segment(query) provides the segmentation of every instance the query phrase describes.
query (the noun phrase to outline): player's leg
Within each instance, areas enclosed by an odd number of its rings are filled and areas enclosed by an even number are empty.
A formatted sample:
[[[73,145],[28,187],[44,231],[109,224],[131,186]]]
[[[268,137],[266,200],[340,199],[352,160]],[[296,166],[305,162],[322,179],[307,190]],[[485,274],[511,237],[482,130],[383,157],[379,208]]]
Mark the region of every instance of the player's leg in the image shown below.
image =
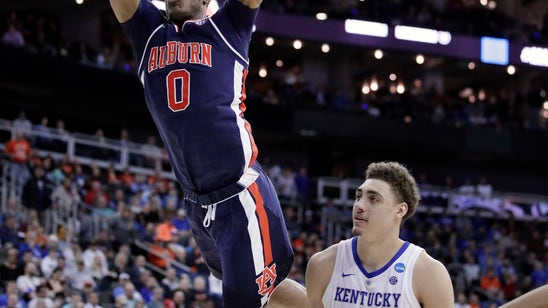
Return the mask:
[[[260,178],[248,188],[237,196],[217,206],[217,212],[215,220],[212,224],[212,234],[215,239],[221,256],[223,276],[223,299],[225,308],[239,307],[254,308],[262,307],[267,303],[275,288],[288,274],[293,262],[293,252],[287,236],[287,232],[281,211],[271,210],[270,203],[278,201],[275,195],[262,188],[264,182]]]
[[[309,307],[306,291],[305,287],[299,283],[291,279],[287,278],[279,284],[275,289],[266,307],[267,308],[305,308]]]

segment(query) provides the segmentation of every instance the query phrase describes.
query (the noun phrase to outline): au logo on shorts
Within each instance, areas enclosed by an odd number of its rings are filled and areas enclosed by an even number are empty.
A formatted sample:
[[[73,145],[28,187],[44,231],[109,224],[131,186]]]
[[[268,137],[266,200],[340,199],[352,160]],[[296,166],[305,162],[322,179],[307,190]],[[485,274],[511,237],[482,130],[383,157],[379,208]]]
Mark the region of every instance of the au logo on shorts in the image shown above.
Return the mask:
[[[256,282],[259,288],[258,293],[262,296],[266,296],[264,295],[270,296],[272,293],[274,289],[274,284],[276,280],[277,276],[276,269],[276,265],[275,263],[270,266],[265,268],[262,273],[256,280]]]
[[[403,273],[404,272],[406,267],[405,268],[405,264],[400,262],[401,263],[396,263],[394,266],[395,271],[399,273]]]

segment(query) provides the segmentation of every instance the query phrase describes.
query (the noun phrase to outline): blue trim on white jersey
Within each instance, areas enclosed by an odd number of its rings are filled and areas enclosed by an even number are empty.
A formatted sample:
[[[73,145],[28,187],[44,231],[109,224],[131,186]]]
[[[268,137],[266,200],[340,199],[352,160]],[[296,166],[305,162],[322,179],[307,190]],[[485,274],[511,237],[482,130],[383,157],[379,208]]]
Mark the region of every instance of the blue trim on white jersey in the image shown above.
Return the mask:
[[[360,270],[366,277],[371,278],[379,275],[388,269],[405,251],[409,247],[410,243],[406,241],[393,257],[384,266],[379,269],[375,271],[370,273],[364,268],[362,263],[359,258],[357,248],[358,237],[357,236],[352,239],[352,251],[354,260],[356,264]]]

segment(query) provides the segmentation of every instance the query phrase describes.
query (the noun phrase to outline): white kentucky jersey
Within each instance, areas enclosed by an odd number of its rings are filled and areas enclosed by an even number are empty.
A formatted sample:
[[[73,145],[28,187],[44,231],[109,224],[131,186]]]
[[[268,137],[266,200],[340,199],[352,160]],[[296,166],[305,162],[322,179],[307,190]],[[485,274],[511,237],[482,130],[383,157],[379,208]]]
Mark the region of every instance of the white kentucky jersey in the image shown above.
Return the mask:
[[[366,271],[358,257],[357,248],[358,236],[339,242],[333,273],[322,299],[325,308],[362,307],[395,307],[406,308],[421,307],[415,296],[412,285],[412,276],[415,263],[423,248],[410,243],[406,241],[386,265],[371,273]]]

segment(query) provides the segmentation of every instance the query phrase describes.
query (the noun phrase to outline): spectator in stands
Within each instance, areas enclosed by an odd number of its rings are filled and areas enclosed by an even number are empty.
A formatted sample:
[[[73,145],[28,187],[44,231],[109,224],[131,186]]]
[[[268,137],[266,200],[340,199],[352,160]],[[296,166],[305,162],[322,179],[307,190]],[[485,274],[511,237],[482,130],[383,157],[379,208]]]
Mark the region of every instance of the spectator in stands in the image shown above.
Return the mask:
[[[192,235],[189,222],[189,221],[186,215],[186,211],[182,208],[176,210],[177,214],[172,220],[172,224],[177,230],[177,241],[181,244],[185,246],[189,239]],[[176,206],[174,204],[171,200],[166,206],[166,208],[171,208]]]
[[[33,131],[33,146],[39,149],[48,150],[52,150],[53,139],[50,137],[51,132],[48,126],[49,118],[45,116],[41,118],[40,123],[35,125]]]
[[[28,302],[28,308],[54,308],[54,304],[52,298],[48,297],[48,289],[47,284],[43,283],[36,287],[36,293],[34,297]]]
[[[65,124],[64,120],[60,119],[58,119],[56,123],[56,127],[55,128],[52,132],[56,135],[56,137],[53,142],[53,149],[57,152],[65,153],[68,150],[66,149],[68,141],[70,137],[70,133],[65,129]]]
[[[210,296],[208,292],[207,285],[207,281],[205,277],[201,275],[197,275],[193,281],[193,287],[190,294],[189,299],[191,307],[213,307],[213,301]]]
[[[178,279],[176,270],[172,267],[168,267],[166,270],[166,275],[161,279],[160,283],[163,289],[168,291],[164,294],[171,295],[179,286],[179,279]]]
[[[0,307],[19,308],[25,307],[26,306],[26,302],[21,298],[18,291],[16,282],[13,280],[5,280],[3,275],[2,277],[1,275],[3,281],[5,281],[5,283],[4,293],[0,295]],[[11,305],[8,305],[9,300],[10,296],[16,298],[16,302],[12,302],[15,301],[12,298],[12,301]]]
[[[295,184],[297,193],[296,196],[296,200],[299,204],[299,206],[306,209],[308,206],[310,195],[309,196],[310,190],[310,178],[308,172],[308,168],[305,166],[301,166],[298,171],[298,172],[295,176]]]
[[[157,145],[156,141],[156,137],[152,135],[149,135],[146,140],[145,144],[142,145],[141,150],[143,154],[143,158],[140,163],[142,167],[146,167],[149,168],[154,169],[158,166],[160,166],[160,162],[162,155],[161,148]]]
[[[168,307],[165,304],[166,299],[164,295],[164,289],[160,286],[156,286],[153,290],[153,296],[151,300],[147,303],[147,308],[164,308]]]
[[[115,300],[120,296],[124,296],[124,288],[125,284],[130,282],[130,277],[128,273],[123,272],[118,275],[118,279],[116,283],[113,284],[112,294],[112,298]]]
[[[456,301],[454,307],[455,308],[470,308],[470,306],[467,302],[467,297],[465,293],[463,292],[459,292],[456,297]]]
[[[93,203],[92,216],[100,229],[104,230],[108,229],[109,224],[111,220],[117,212],[112,209],[108,206],[108,200],[106,194],[97,194]]]
[[[534,262],[534,268],[532,272],[530,273],[533,289],[546,284],[547,282],[548,284],[548,269],[546,269],[546,265],[543,261],[538,260]]]
[[[76,188],[73,184],[73,178],[67,175],[62,182],[53,188],[51,195],[52,202],[58,210],[62,211],[67,214],[72,212],[77,203],[81,201],[81,197],[78,193]]]
[[[57,267],[58,265],[58,261],[60,254],[58,248],[57,243],[53,241],[52,240],[49,244],[48,254],[40,260],[40,267],[42,275],[48,280],[51,276],[53,272]]]
[[[71,293],[69,301],[62,306],[60,307],[63,308],[83,308],[85,303],[84,302],[81,293],[78,291],[75,290]]]
[[[155,276],[150,274],[149,275],[145,275],[143,284],[139,291],[145,303],[146,304],[150,303],[154,298],[154,294],[153,293],[155,288],[160,286]]]
[[[519,295],[518,291],[519,289],[518,280],[518,276],[514,273],[507,272],[504,274],[503,281],[503,294],[505,301],[509,301],[515,298]]]
[[[102,308],[101,304],[100,306],[99,294],[96,292],[92,292],[88,295],[87,300],[87,304],[86,302],[83,308]]]
[[[29,229],[25,234],[25,241],[20,244],[19,249],[19,255],[22,256],[26,252],[30,252],[31,256],[32,256],[32,260],[38,263],[47,253],[47,249],[38,241],[36,231]]]
[[[25,40],[23,34],[19,30],[14,22],[10,22],[2,36],[2,42],[5,44],[15,47],[24,47],[25,45]]]
[[[11,163],[10,166],[11,170],[10,177],[14,187],[19,187],[26,182],[30,175],[27,164],[28,164],[31,153],[31,146],[29,141],[25,136],[25,131],[20,128],[15,131],[15,138],[7,142],[5,146],[4,152],[8,157]]]
[[[98,180],[92,180],[91,182],[90,189],[86,194],[83,201],[90,205],[95,207],[96,205],[97,200],[98,196],[102,196],[107,202],[109,201],[109,197],[107,193],[104,190],[103,184]]]
[[[146,271],[147,270],[146,265],[146,258],[144,255],[138,254],[140,255],[135,256],[134,260],[129,272],[130,278],[131,281],[134,285],[139,284],[140,274],[142,271]]]
[[[86,285],[86,284],[92,288],[95,288],[96,285],[91,271],[88,267],[86,267],[83,259],[77,259],[76,261],[77,269],[74,275],[70,281],[72,288],[81,291],[83,291]]]
[[[481,277],[480,280],[480,287],[490,295],[495,296],[498,292],[502,290],[502,284],[500,280],[496,275],[495,270],[491,267],[489,267]]]
[[[130,171],[129,167],[126,167],[119,176],[121,182],[124,186],[126,190],[129,190],[134,180],[134,176],[132,172]]]
[[[472,183],[471,179],[468,177],[466,178],[465,178],[464,182],[458,189],[460,194],[468,195],[472,195],[475,194],[476,190],[476,188]]]
[[[134,219],[134,215],[130,207],[126,205],[122,205],[122,206],[118,208],[118,214],[111,221],[109,230],[110,232],[110,239],[112,242],[114,249],[117,249],[121,244],[128,243],[132,243],[138,236],[136,223]]]
[[[143,301],[143,299],[140,293],[136,290],[135,285],[131,282],[127,282],[124,286],[124,296],[126,297],[127,301],[126,307],[134,307],[137,302],[142,301]]]
[[[187,297],[188,297],[187,293],[186,293],[181,290],[176,290],[173,294],[173,302],[172,304],[170,303],[165,306],[168,307],[168,305],[172,307],[186,307],[189,305],[189,301]]]
[[[8,246],[7,250],[7,254],[5,259],[0,266],[0,287],[8,287],[4,284],[10,281],[14,281],[20,276],[24,274],[24,269],[23,265],[19,260],[19,253],[17,248]]]
[[[25,265],[24,274],[20,276],[16,279],[17,288],[20,293],[25,301],[30,301],[30,299],[34,298],[38,287],[39,286],[45,283],[45,279],[39,275],[36,264],[32,262],[27,262]]]
[[[89,246],[83,251],[82,258],[84,262],[86,270],[90,271],[92,275],[96,281],[101,279],[108,271],[108,265],[105,253],[99,248],[96,238],[89,243]]]
[[[476,190],[479,195],[484,198],[490,198],[492,194],[493,189],[492,185],[488,182],[486,177],[481,175],[476,186]]]
[[[161,215],[159,207],[159,203],[156,198],[152,198],[142,204],[140,212],[136,214],[136,218],[135,218],[140,225],[145,225],[148,223],[153,223],[155,224],[160,223],[161,219],[160,218]]]
[[[13,120],[12,124],[12,128],[16,133],[18,132],[22,132],[25,138],[29,138],[32,130],[32,122],[27,118],[25,110],[20,110],[20,111],[17,118]]]
[[[60,301],[64,302],[67,296],[66,292],[69,290],[66,284],[67,282],[63,276],[63,272],[61,268],[57,267],[53,271],[49,279],[46,280],[46,284],[48,292],[48,296],[53,299],[57,303]]]
[[[283,169],[281,174],[278,178],[275,184],[279,198],[281,203],[294,201],[297,195],[297,188],[295,180],[295,173],[292,167],[287,164]]]
[[[475,255],[469,249],[465,249],[463,253],[464,264],[462,266],[464,273],[467,286],[471,287],[475,286],[479,284],[480,276],[481,269],[478,263],[477,263]]]
[[[18,247],[21,241],[19,234],[19,226],[15,215],[10,214],[4,216],[2,221],[2,225],[0,227],[0,243],[3,245],[10,243],[15,247]]]
[[[39,221],[42,226],[44,226],[46,222],[46,211],[51,207],[52,203],[51,199],[52,189],[45,176],[43,167],[38,166],[33,169],[33,175],[24,183],[21,202],[26,208],[35,210],[37,212]]]

